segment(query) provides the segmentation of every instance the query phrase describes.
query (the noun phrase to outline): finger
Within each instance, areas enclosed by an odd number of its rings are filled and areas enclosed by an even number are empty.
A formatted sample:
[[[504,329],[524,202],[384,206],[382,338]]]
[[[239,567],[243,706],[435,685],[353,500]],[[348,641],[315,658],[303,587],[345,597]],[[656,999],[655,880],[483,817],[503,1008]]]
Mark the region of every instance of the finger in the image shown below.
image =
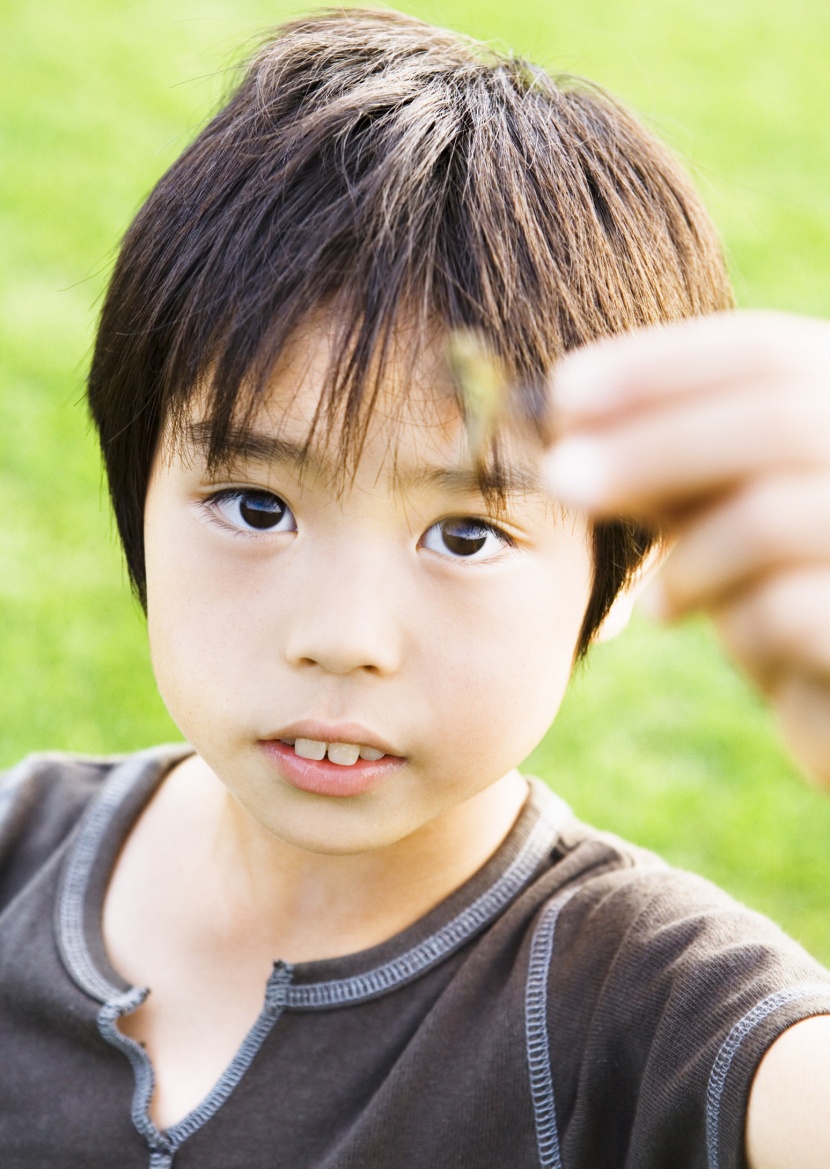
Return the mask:
[[[779,725],[795,757],[807,773],[824,786],[830,788],[830,684],[824,679],[802,674],[794,674],[786,677],[776,688],[773,698]]]
[[[716,314],[670,325],[661,325],[635,331],[575,350],[560,363],[553,378],[552,398],[559,423],[565,430],[643,407],[651,402],[719,392],[726,386],[759,386],[782,379],[786,381],[830,370],[830,325],[823,321],[765,311],[745,311]]]
[[[737,599],[715,610],[713,619],[725,647],[744,667],[764,691],[772,693],[782,677],[794,672],[805,672],[830,682],[830,567],[814,568],[810,567],[767,578]]]
[[[678,531],[676,545],[662,567],[651,602],[666,617],[676,617],[696,608],[717,607],[732,599],[733,594],[777,570],[823,563],[830,567],[830,472],[755,480]]]
[[[830,465],[830,390],[817,386],[794,396],[772,391],[750,398],[736,393],[722,399],[687,400],[621,420],[611,428],[559,441],[544,461],[541,473],[550,491],[563,501],[599,515],[634,514],[658,520],[702,497],[731,488],[741,480],[762,473]]]

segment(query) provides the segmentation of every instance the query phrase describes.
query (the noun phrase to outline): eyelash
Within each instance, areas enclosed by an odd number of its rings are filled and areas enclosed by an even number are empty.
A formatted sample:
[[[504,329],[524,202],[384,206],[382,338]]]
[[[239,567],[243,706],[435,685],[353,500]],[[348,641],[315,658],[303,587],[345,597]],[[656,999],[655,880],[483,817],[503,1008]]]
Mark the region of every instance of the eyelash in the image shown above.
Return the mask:
[[[459,515],[448,517],[431,525],[424,533],[419,542],[429,550],[442,557],[457,563],[480,563],[484,561],[491,561],[499,555],[498,550],[485,557],[478,558],[476,553],[482,549],[477,549],[470,555],[453,555],[448,542],[450,537],[447,532],[442,530],[454,524],[458,528],[471,530],[480,533],[494,536],[504,548],[514,549],[518,546],[517,541],[502,529],[489,521],[470,516]],[[441,533],[447,552],[441,552],[429,546],[426,538],[436,531]],[[470,540],[469,536],[460,538]]]
[[[289,505],[277,494],[264,489],[244,488],[221,488],[200,502],[210,520],[235,536],[246,538],[255,537],[260,534],[279,534],[297,529],[278,528],[277,524],[259,529],[239,526],[222,513],[222,505],[253,497],[275,501],[286,509],[277,521],[278,525],[286,515],[294,517]],[[425,539],[433,532],[439,532],[453,523],[458,527],[494,536],[505,548],[517,548],[517,542],[511,535],[490,521],[467,515],[448,516],[430,525],[421,536],[419,543],[443,558],[458,562],[479,563],[474,558],[479,548],[470,555],[454,555],[446,543],[447,533],[442,533],[447,553],[430,548]],[[485,558],[491,560],[497,553]]]
[[[263,489],[247,488],[224,488],[214,492],[199,503],[207,515],[208,519],[233,535],[248,538],[263,534],[281,534],[290,529],[279,528],[275,525],[259,529],[239,526],[222,513],[222,505],[257,497],[276,501],[285,509],[278,524],[286,514],[293,516],[290,506],[277,494]]]

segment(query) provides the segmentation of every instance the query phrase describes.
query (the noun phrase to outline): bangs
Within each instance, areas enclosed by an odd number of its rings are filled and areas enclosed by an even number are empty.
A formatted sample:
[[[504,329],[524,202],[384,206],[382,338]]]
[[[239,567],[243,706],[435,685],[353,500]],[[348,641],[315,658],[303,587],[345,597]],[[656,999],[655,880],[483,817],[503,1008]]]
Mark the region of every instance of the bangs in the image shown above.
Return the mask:
[[[534,445],[542,455],[544,436],[550,434],[548,396],[542,383],[512,382],[484,339],[467,331],[441,332],[433,325],[421,330],[392,321],[360,364],[351,351],[356,322],[331,308],[300,324],[255,382],[246,374],[241,386],[232,382],[224,391],[214,370],[208,371],[198,389],[172,404],[163,441],[185,461],[196,451],[210,474],[232,473],[249,459],[264,463],[288,457],[302,479],[308,470],[317,475],[324,466],[329,485],[339,494],[353,482],[371,428],[375,450],[379,439],[396,491],[411,479],[411,470],[398,475],[398,438],[401,431],[420,428],[424,436],[422,454],[426,459],[431,431],[447,434],[461,424],[463,441],[457,452],[457,475],[483,496],[494,518],[503,513],[506,497],[537,489],[536,472],[526,461]],[[458,359],[462,345],[467,359]]]

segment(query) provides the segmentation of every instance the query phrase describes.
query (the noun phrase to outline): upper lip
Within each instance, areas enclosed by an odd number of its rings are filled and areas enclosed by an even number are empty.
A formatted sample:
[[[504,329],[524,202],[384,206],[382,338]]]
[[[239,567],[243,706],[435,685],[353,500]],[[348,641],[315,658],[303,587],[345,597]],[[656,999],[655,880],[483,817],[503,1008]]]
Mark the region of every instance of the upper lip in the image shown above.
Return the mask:
[[[347,743],[370,747],[389,755],[401,756],[401,752],[366,727],[356,723],[333,724],[310,720],[293,723],[275,732],[263,736],[263,740],[307,739],[329,743]]]

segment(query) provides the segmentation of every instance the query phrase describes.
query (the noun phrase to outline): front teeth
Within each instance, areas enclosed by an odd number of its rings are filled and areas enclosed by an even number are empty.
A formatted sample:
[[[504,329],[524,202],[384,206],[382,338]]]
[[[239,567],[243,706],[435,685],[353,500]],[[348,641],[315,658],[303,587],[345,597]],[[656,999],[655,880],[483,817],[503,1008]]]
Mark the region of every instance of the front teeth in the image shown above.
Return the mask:
[[[350,766],[357,762],[360,755],[360,748],[358,744],[342,743],[329,743],[327,749],[328,758],[331,762],[344,766]]]
[[[319,761],[325,758],[327,744],[324,742],[299,738],[295,740],[294,747],[295,753],[301,757],[311,760]]]
[[[382,758],[385,753],[373,748],[356,744],[335,742],[331,743],[309,739],[297,738],[294,742],[294,750],[297,755],[310,760],[321,761],[327,756],[330,762],[343,766],[350,766],[356,763],[359,757],[371,761],[376,761]]]

